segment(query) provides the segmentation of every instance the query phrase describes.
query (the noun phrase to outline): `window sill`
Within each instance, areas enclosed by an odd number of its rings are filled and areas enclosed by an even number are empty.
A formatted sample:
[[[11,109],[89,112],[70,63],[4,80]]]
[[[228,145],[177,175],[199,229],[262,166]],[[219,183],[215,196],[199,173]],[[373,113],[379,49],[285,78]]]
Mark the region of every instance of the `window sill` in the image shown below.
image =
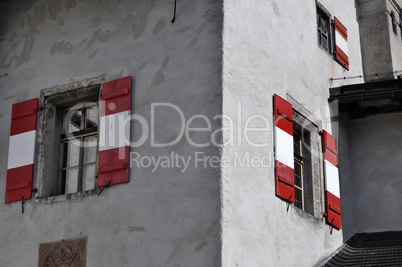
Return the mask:
[[[323,220],[324,218],[321,214],[321,217],[319,218],[316,217],[311,214],[304,211],[294,206],[293,205],[293,210],[300,216],[304,218],[315,222],[316,223],[321,223]]]
[[[81,199],[85,197],[90,196],[97,195],[100,190],[98,188],[90,190],[84,191],[69,194],[52,196],[46,197],[37,197],[33,200],[37,203],[42,203],[46,204],[62,202],[67,201],[72,201]]]

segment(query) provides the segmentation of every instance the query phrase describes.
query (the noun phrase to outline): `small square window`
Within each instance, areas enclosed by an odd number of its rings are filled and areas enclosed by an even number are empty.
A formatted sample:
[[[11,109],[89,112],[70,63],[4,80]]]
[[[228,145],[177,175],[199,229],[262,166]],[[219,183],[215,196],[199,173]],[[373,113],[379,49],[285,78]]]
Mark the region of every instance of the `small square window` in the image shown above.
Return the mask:
[[[317,35],[318,45],[329,53],[331,53],[330,46],[330,15],[317,3],[316,9],[317,27]]]

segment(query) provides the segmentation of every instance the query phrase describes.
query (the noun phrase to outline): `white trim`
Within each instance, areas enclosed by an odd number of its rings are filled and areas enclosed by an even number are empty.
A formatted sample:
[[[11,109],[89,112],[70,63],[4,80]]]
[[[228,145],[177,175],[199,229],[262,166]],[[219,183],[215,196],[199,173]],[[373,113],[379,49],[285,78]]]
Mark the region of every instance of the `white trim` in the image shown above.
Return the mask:
[[[339,181],[339,177],[338,168],[336,167],[331,163],[327,160],[325,160],[325,182],[326,190],[330,192],[334,195],[340,198]]]
[[[339,29],[335,29],[335,42],[338,47],[348,56],[348,45],[347,41],[343,36],[338,30]]]
[[[10,136],[9,150],[8,157],[8,169],[11,169],[32,164],[34,163],[35,144],[36,138],[36,129],[31,131],[22,133],[16,135]]]
[[[130,132],[131,110],[121,112],[101,117],[100,122],[99,151],[102,151],[121,147],[130,146]]]
[[[288,166],[293,169],[294,169],[294,149],[293,136],[292,136],[278,127],[275,127],[275,142],[276,154],[275,158],[280,162]]]

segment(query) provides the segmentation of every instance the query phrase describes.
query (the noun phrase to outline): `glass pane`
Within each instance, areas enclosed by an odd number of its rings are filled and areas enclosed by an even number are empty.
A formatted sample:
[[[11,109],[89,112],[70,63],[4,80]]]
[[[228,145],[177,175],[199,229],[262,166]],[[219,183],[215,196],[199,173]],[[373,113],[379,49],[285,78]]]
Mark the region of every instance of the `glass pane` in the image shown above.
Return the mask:
[[[66,194],[78,192],[78,168],[72,168],[66,170],[66,188],[65,192]]]
[[[299,163],[295,162],[294,168],[295,167],[294,171],[295,179],[295,185],[299,187],[302,187],[302,179],[301,181],[302,177],[301,170],[302,170],[301,165]]]
[[[66,153],[67,159],[62,161],[66,161],[67,163],[67,167],[71,167],[78,166],[79,164],[80,143],[80,142],[81,141],[74,139],[68,142],[68,147]]]
[[[90,190],[94,189],[95,185],[95,164],[93,163],[94,164],[84,165],[83,176],[83,186],[84,186],[83,190]]]
[[[92,163],[96,162],[97,141],[97,136],[92,136],[84,138],[85,145],[84,156],[84,164],[88,163]]]
[[[329,49],[327,47],[327,37],[326,36],[322,36],[322,42],[323,44],[322,45],[325,50]]]
[[[300,208],[301,210],[302,208],[302,191],[299,189],[295,188],[295,206]]]
[[[319,46],[320,44],[321,46],[321,33],[318,29],[317,33],[318,37],[317,35],[318,38],[317,38]]]
[[[70,109],[72,110],[67,110],[65,114],[65,125],[64,123],[65,128],[66,129],[64,129],[66,133],[69,133],[80,130],[82,128],[81,125],[81,119],[82,113],[81,109],[75,109],[77,110]]]
[[[323,18],[321,18],[321,28],[322,32],[327,33],[327,21]]]
[[[86,113],[87,111],[86,118],[86,128],[90,128],[97,127],[98,125],[98,106],[94,106],[92,107],[88,107]]]

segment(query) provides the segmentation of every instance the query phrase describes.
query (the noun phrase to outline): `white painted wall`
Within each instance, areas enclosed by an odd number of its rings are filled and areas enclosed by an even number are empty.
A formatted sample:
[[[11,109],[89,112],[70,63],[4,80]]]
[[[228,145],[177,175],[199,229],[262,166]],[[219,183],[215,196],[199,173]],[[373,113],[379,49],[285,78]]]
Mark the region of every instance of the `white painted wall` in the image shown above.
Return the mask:
[[[260,157],[268,156],[272,159],[270,167],[257,168],[232,166],[222,169],[222,229],[223,239],[222,262],[223,266],[311,266],[318,263],[337,249],[342,243],[342,231],[335,231],[331,236],[323,218],[314,219],[292,207],[286,212],[286,203],[276,197],[274,188],[272,100],[273,94],[277,94],[286,99],[293,99],[320,120],[323,128],[331,132],[330,113],[326,105],[329,94],[328,88],[332,85],[337,86],[362,82],[361,78],[345,79],[331,83],[331,78],[352,77],[362,75],[362,68],[359,31],[356,14],[355,1],[319,1],[331,14],[339,19],[348,30],[348,36],[350,71],[346,71],[327,53],[317,45],[316,7],[314,1],[267,1],[225,0],[224,5],[223,55],[223,114],[233,118],[237,136],[237,126],[243,126],[249,117],[256,114],[265,116],[268,120],[269,131],[249,134],[255,142],[269,144],[263,148],[256,148],[246,144],[243,136],[241,145],[227,146],[222,149],[222,156],[234,159],[236,154],[243,155],[247,153]],[[253,120],[251,125],[257,127],[265,127],[261,120]],[[241,116],[237,114],[238,101],[241,101]],[[229,133],[224,132],[224,140],[229,140]]]

